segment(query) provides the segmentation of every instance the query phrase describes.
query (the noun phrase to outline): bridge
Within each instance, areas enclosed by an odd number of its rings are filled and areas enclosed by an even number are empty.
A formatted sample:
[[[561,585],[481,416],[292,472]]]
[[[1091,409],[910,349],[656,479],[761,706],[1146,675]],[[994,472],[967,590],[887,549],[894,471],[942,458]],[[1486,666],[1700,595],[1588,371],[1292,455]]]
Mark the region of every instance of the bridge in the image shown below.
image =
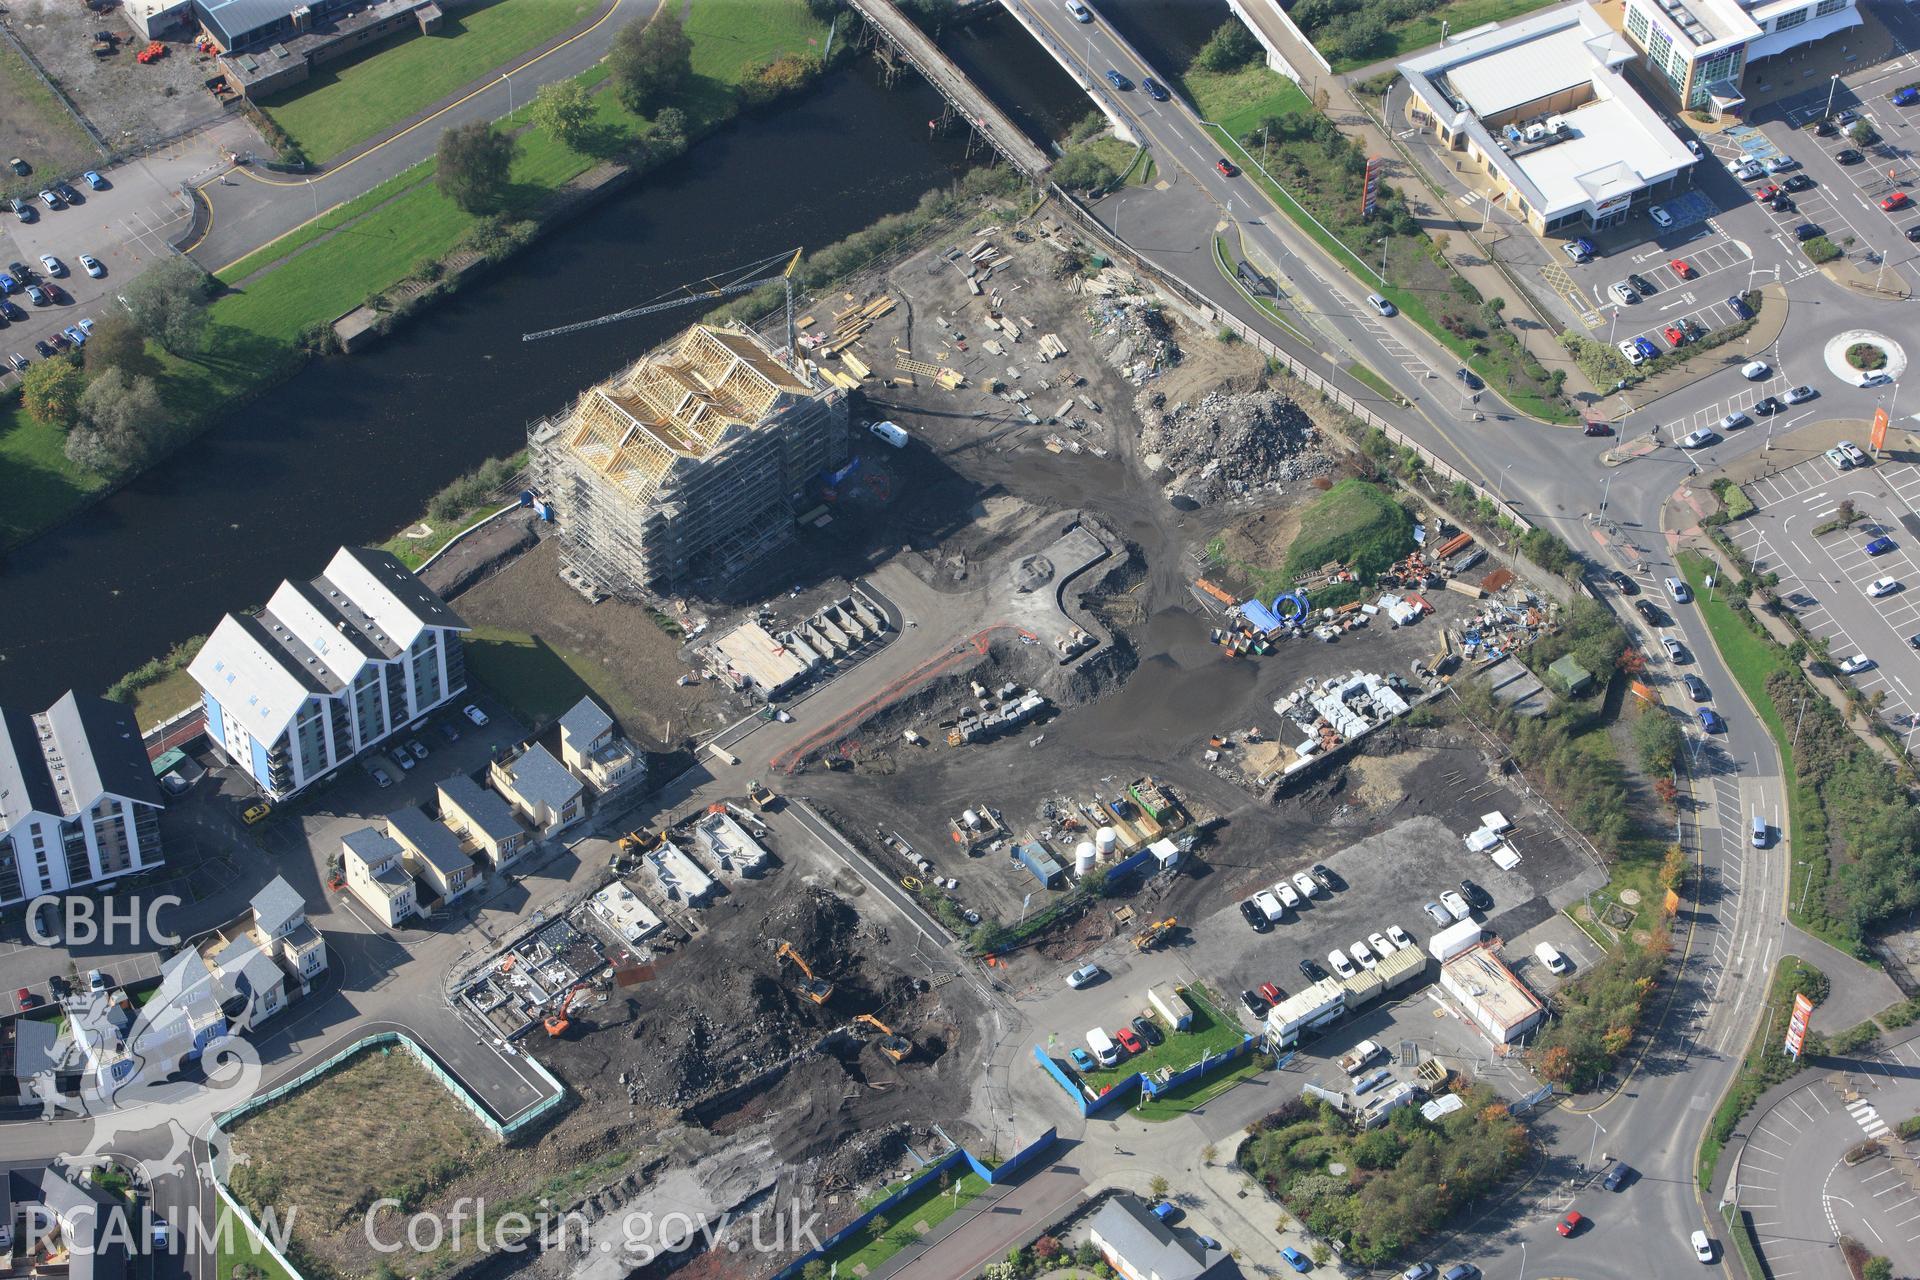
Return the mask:
[[[1051,159],[903,13],[892,0],[849,0],[849,4],[865,21],[870,31],[941,93],[949,104],[991,148],[1029,177],[1037,177],[1048,169]]]

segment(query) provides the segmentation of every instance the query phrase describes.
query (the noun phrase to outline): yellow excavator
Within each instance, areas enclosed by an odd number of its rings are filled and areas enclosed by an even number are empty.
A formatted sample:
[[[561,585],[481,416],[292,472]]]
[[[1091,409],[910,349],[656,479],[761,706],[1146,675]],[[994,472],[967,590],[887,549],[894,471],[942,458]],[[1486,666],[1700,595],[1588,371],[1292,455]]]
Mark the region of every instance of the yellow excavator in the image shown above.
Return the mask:
[[[618,847],[623,851],[644,852],[653,848],[660,843],[661,835],[650,828],[642,826],[619,838]]]
[[[788,942],[782,941],[777,951],[777,956],[791,961],[804,976],[799,988],[807,998],[817,1005],[825,1003],[831,996],[834,988],[832,983],[817,976],[809,965]]]
[[[1148,951],[1159,943],[1178,923],[1177,918],[1171,917],[1151,922],[1145,929],[1134,935],[1132,941],[1137,951]]]
[[[895,1062],[901,1062],[914,1052],[914,1046],[911,1040],[897,1033],[889,1026],[873,1015],[861,1014],[854,1018],[855,1023],[869,1025],[882,1034],[879,1043],[880,1050]]]

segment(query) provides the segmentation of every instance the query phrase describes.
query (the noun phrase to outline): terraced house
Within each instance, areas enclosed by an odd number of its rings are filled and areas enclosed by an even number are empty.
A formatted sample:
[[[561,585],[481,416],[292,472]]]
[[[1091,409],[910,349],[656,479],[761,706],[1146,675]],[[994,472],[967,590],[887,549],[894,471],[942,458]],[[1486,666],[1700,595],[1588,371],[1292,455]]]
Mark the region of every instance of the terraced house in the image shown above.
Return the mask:
[[[272,798],[291,796],[456,697],[467,687],[461,635],[470,628],[391,554],[373,549],[342,547],[321,576],[309,582],[283,581],[261,613],[224,616],[188,670],[201,688],[209,737]]]

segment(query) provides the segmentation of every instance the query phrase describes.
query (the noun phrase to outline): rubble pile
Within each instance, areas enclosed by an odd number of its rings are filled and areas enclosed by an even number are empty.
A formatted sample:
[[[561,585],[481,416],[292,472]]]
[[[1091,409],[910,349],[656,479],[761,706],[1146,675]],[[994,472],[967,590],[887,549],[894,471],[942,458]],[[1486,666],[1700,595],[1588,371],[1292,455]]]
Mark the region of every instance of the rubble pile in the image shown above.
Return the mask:
[[[766,917],[763,935],[773,947],[780,941],[789,942],[822,976],[835,977],[840,967],[858,960],[857,937],[861,929],[860,917],[849,902],[826,890],[813,888],[777,903]]]
[[[802,1029],[798,1040],[788,998],[773,977],[736,969],[716,972],[700,984],[698,999],[634,1021],[628,1034],[649,1047],[622,1081],[631,1104],[681,1107],[782,1062],[813,1037]]]
[[[1106,297],[1087,308],[1088,326],[1095,345],[1107,361],[1138,386],[1146,384],[1181,362],[1182,354],[1159,304],[1151,299]],[[1131,281],[1131,277],[1115,268],[1107,268],[1100,276],[1086,284],[1086,292],[1098,293],[1098,282],[1117,272]]]
[[[1203,505],[1244,496],[1330,471],[1331,461],[1313,448],[1319,436],[1310,418],[1295,404],[1268,392],[1213,391],[1197,402],[1167,405],[1163,393],[1143,389],[1135,403],[1144,427],[1140,442],[1142,463],[1150,472],[1163,471],[1169,474],[1163,486],[1169,497],[1181,497]]]

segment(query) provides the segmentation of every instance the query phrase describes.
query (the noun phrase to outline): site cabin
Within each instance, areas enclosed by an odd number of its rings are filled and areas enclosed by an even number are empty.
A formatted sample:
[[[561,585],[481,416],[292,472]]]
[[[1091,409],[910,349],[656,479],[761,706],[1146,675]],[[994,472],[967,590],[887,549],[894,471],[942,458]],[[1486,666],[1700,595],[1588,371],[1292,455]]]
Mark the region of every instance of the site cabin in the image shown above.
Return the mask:
[[[1159,983],[1149,988],[1148,1001],[1153,1011],[1158,1013],[1175,1031],[1185,1031],[1191,1026],[1192,1014],[1191,1008],[1176,986],[1171,983]]]

